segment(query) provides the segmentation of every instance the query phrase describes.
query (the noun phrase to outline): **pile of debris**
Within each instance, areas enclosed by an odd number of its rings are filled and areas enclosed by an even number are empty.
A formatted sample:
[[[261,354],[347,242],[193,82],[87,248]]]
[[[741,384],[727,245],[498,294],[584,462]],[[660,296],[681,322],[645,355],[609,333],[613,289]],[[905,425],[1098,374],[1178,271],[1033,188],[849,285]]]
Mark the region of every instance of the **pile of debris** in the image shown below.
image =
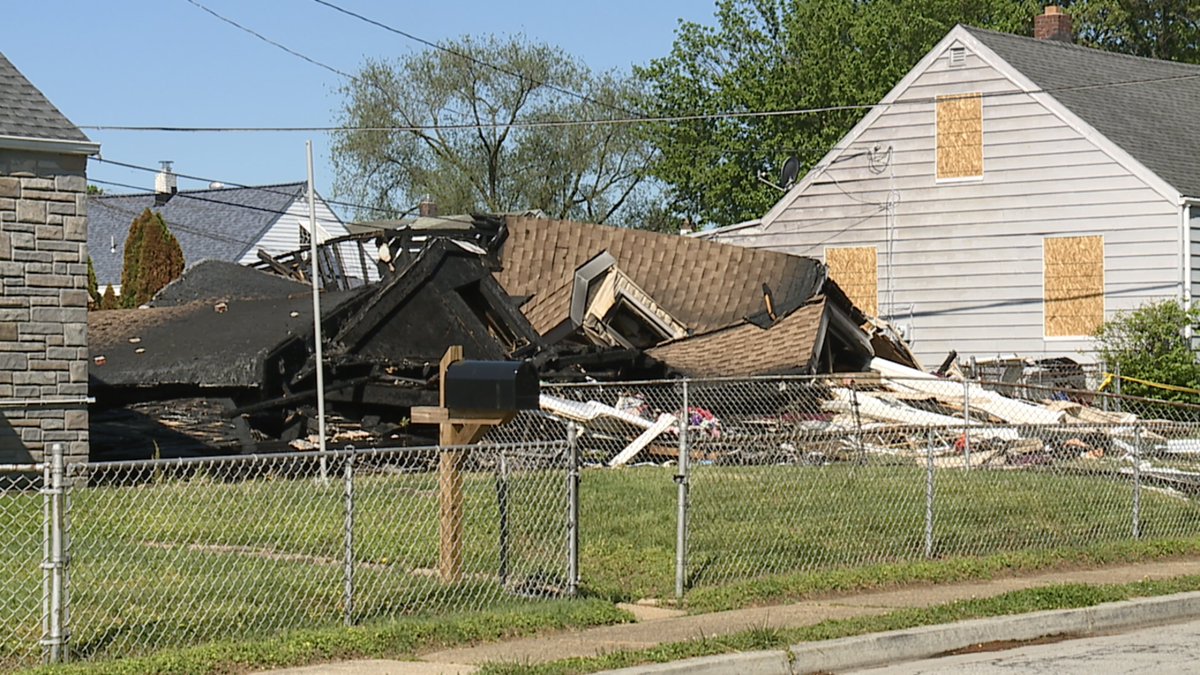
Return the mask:
[[[694,459],[733,464],[820,463],[863,460],[872,456],[885,461],[932,463],[939,468],[1013,468],[1106,460],[1117,470],[1128,470],[1134,462],[1145,471],[1160,470],[1147,462],[1151,457],[1186,452],[1182,438],[1194,437],[1200,411],[1188,408],[1177,413],[1192,416],[1189,423],[1142,418],[1129,412],[1108,411],[1091,404],[1095,395],[1085,391],[1047,390],[1042,400],[1023,400],[1007,396],[975,382],[946,379],[876,357],[870,364],[871,372],[815,378],[780,379],[753,390],[732,387],[694,390],[688,410],[689,447]],[[636,461],[662,462],[678,456],[679,410],[654,411],[642,398],[618,387],[607,387],[608,394],[596,397],[596,390],[560,389],[542,396],[543,413],[582,427],[593,440],[592,447],[610,467]],[[592,392],[586,400],[570,400],[579,390]]]

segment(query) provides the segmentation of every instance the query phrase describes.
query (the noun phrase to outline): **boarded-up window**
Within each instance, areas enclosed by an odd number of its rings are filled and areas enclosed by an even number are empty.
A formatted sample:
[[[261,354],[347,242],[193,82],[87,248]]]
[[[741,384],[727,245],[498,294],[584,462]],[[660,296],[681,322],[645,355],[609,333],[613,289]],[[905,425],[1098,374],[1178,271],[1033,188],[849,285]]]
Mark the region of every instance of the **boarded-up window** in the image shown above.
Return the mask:
[[[1102,236],[1054,237],[1044,239],[1044,329],[1046,337],[1091,336],[1104,320],[1104,245]]]
[[[827,248],[824,253],[830,276],[847,295],[856,306],[866,313],[873,316],[878,315],[878,276],[876,247],[836,248]]]
[[[983,145],[982,100],[979,93],[937,97],[936,123],[937,163],[937,179],[949,179],[983,176]]]

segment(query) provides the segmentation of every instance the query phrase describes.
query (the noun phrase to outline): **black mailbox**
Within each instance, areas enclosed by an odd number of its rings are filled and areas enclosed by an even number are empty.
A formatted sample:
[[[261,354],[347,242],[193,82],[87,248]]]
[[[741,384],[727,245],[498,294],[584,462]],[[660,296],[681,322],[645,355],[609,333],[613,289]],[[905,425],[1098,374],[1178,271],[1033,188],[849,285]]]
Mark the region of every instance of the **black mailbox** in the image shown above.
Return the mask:
[[[540,382],[536,371],[530,363],[518,361],[477,361],[463,360],[450,365],[447,370],[444,386],[446,408],[499,411],[512,411],[539,408]]]

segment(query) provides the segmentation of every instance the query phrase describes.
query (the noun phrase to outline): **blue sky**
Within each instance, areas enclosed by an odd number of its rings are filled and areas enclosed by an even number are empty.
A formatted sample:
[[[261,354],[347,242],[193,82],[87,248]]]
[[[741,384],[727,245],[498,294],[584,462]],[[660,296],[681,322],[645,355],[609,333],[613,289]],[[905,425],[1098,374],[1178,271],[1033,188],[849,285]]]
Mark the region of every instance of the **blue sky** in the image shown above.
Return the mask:
[[[5,2],[0,29],[0,50],[77,125],[266,126],[321,126],[335,123],[340,77],[261,42],[182,0],[61,0],[31,3]],[[557,0],[523,0],[519,2],[334,0],[338,5],[434,42],[464,34],[523,34],[531,39],[556,44],[597,70],[622,69],[668,53],[679,18],[711,24],[712,0],[609,0],[600,4]],[[87,130],[106,159],[157,167],[159,160],[174,160],[176,172],[244,184],[280,183],[305,180],[305,139],[314,141],[317,190],[329,196],[333,178],[325,134],[289,133],[174,134]],[[420,45],[307,0],[198,0],[213,10],[313,58],[352,73],[365,57],[395,57],[424,49]],[[92,163],[89,177],[153,188],[152,174]],[[204,187],[201,183],[180,180],[180,188]]]

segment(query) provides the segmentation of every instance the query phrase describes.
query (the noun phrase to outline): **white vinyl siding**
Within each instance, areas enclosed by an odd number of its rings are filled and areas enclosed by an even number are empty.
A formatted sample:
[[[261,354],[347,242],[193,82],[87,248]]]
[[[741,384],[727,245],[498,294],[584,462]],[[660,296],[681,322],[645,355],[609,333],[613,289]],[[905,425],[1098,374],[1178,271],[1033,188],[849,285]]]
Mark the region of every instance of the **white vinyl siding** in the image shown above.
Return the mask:
[[[819,257],[827,247],[877,247],[880,313],[897,325],[908,326],[916,353],[928,365],[937,363],[951,350],[981,358],[1014,353],[1030,357],[1074,355],[1091,348],[1091,340],[1043,337],[1042,239],[1051,235],[1104,236],[1105,248],[1105,313],[1134,308],[1146,302],[1180,295],[1181,264],[1179,207],[1030,95],[988,96],[989,92],[1012,92],[1018,86],[968,48],[963,66],[950,67],[946,58],[937,58],[897,99],[913,103],[888,106],[858,137],[841,142],[843,156],[892,147],[891,164],[883,172],[871,171],[866,155],[831,163],[825,172],[814,177],[752,232],[732,231],[715,236],[719,241]],[[982,92],[984,178],[968,182],[939,182],[936,177],[935,96]],[[895,199],[890,259],[886,202]],[[1193,251],[1200,251],[1200,220],[1193,219]],[[1193,273],[1193,285],[1200,291],[1200,265]]]
[[[297,250],[301,247],[300,232],[309,230],[309,212],[307,196],[303,195],[295,200],[286,211],[248,251],[239,263],[246,264],[259,261],[257,250],[262,249],[273,256]],[[319,242],[349,234],[343,224],[321,199],[317,199],[315,205]],[[377,280],[378,274],[370,256],[373,246],[368,245],[367,265],[365,271],[357,251],[357,246],[345,245],[342,249],[346,272],[360,279]]]

